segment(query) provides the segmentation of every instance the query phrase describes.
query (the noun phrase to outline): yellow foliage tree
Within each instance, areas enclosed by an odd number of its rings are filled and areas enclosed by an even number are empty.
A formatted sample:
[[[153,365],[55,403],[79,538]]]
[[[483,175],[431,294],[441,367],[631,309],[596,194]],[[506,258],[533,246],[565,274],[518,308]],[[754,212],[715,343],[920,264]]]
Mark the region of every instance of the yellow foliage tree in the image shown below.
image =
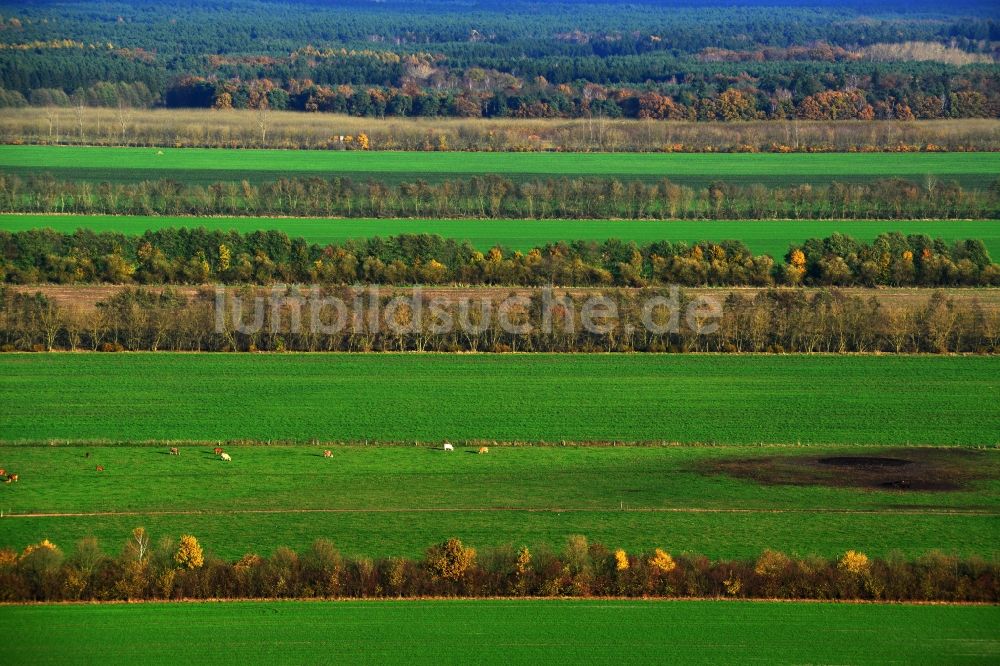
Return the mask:
[[[627,553],[622,549],[617,549],[614,554],[615,558],[615,567],[617,571],[623,571],[628,570],[630,565]]]
[[[531,563],[531,554],[528,548],[524,545],[518,552],[517,558],[515,566],[515,571],[518,576],[523,576],[529,571]]]
[[[232,95],[227,92],[223,92],[216,97],[212,108],[216,110],[231,110],[233,107],[233,102]]]
[[[864,553],[852,550],[848,550],[839,561],[838,566],[841,570],[854,574],[859,575],[867,572],[870,566],[870,562],[868,557]]]
[[[733,575],[723,581],[724,586],[727,594],[731,596],[735,596],[739,594],[742,589],[742,581],[737,576]]]
[[[804,254],[801,249],[796,249],[791,253],[790,260],[791,265],[795,267],[800,269],[804,267],[806,263],[806,258]]]
[[[755,572],[757,575],[769,578],[775,578],[785,571],[792,561],[783,553],[766,548],[758,559],[755,568]]]
[[[24,550],[21,556],[23,558],[38,550],[48,550],[58,554],[61,550],[53,543],[46,539],[44,539],[36,544],[29,544]]]
[[[370,150],[370,140],[367,134],[363,133],[359,133],[356,138],[359,148],[363,150]]]
[[[183,535],[180,540],[180,544],[174,558],[175,562],[182,568],[194,569],[199,568],[204,565],[204,557],[202,548],[196,538],[191,535]]]
[[[225,271],[229,269],[231,264],[231,250],[224,244],[220,244],[219,249],[219,271]]]
[[[464,546],[458,538],[450,538],[445,542],[430,548],[427,552],[425,560],[426,564],[434,575],[446,580],[459,581],[474,563],[476,558],[476,552],[474,548]]]
[[[0,549],[0,568],[11,567],[16,564],[18,557],[17,553],[12,549],[8,548]]]
[[[676,563],[670,554],[656,547],[653,557],[649,559],[649,564],[653,569],[662,573],[670,573],[677,567]]]

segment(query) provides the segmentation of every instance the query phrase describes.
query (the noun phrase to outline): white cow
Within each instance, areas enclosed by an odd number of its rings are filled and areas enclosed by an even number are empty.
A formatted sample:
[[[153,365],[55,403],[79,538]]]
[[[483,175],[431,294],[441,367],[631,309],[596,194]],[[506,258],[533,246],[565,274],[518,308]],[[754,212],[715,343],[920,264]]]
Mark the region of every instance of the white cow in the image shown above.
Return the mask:
[[[454,449],[453,445],[449,443],[445,443],[443,446],[444,451],[454,451]]]
[[[223,461],[231,462],[231,456],[227,453],[221,453],[219,458]]]

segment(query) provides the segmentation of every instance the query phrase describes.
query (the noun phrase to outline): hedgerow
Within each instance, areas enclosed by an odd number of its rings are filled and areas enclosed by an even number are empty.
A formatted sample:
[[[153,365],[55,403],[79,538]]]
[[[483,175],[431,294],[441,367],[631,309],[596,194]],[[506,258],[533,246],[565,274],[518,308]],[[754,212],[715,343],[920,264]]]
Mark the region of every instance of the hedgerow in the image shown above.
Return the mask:
[[[935,550],[913,560],[894,555],[874,559],[852,549],[839,558],[793,557],[766,549],[756,560],[712,560],[698,554],[670,554],[659,548],[650,553],[632,553],[591,542],[581,535],[569,537],[562,552],[509,546],[478,553],[455,538],[430,547],[422,559],[344,557],[330,542],[320,539],[300,553],[281,546],[269,556],[248,553],[234,562],[204,554],[194,536],[184,535],[179,545],[168,537],[147,548],[135,548],[135,534],[146,535],[139,527],[117,557],[105,553],[93,538],[81,539],[70,553],[46,540],[18,552],[0,548],[0,602],[228,598],[278,598],[491,597],[544,596],[600,597],[605,596],[681,598],[692,597],[899,601],[997,602],[1000,598],[1000,563],[976,558],[963,559]]]

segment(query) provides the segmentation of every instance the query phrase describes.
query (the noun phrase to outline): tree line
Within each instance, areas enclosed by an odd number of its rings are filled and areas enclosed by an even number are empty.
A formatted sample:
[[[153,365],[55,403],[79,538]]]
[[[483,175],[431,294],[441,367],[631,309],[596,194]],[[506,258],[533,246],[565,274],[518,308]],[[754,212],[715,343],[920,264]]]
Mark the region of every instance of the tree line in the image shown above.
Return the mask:
[[[350,240],[323,246],[273,230],[244,233],[196,228],[149,230],[138,236],[82,229],[69,234],[43,228],[16,232],[0,231],[0,282],[19,284],[51,283],[232,284],[316,283],[329,285],[380,284],[567,286],[616,286],[639,287],[655,285],[720,286],[990,286],[1000,283],[1000,266],[993,263],[983,242],[975,238],[951,243],[917,234],[885,233],[866,243],[838,233],[792,245],[781,262],[768,255],[753,255],[742,241],[656,241],[641,245],[631,241],[558,241],[523,252],[496,246],[484,253],[467,242],[424,233]]]
[[[690,68],[684,72],[685,85],[630,87],[564,83],[553,84],[540,75],[528,83],[503,76],[502,72],[477,69],[454,80],[421,85],[408,81],[401,86],[320,85],[311,80],[276,83],[269,79],[216,81],[200,77],[184,77],[165,90],[163,101],[166,108],[212,108],[222,111],[234,108],[256,108],[260,103],[274,109],[346,114],[361,117],[572,118],[603,117],[680,121],[820,120],[901,120],[955,118],[995,118],[1000,116],[1000,78],[991,75],[988,67],[979,72],[964,71],[940,87],[947,92],[934,94],[923,76],[901,77],[888,71],[880,77],[891,80],[913,79],[915,90],[896,89],[881,95],[857,87],[857,80],[880,80],[878,72],[817,78],[827,84],[799,84],[795,79],[736,87],[716,83],[731,78],[720,75],[699,83]],[[255,104],[253,91],[264,87],[268,95]],[[781,83],[814,92],[797,95]],[[853,81],[849,86],[837,87],[837,79]],[[981,84],[958,85],[959,76],[963,82],[977,81]]]
[[[963,558],[934,551],[911,560],[897,555],[879,559],[851,549],[839,557],[790,557],[779,551],[765,550],[754,560],[713,560],[697,554],[674,555],[661,549],[632,553],[588,541],[583,535],[570,536],[561,550],[507,546],[478,552],[454,537],[431,547],[419,558],[352,558],[343,556],[331,542],[319,538],[300,552],[280,546],[269,557],[250,552],[234,562],[208,554],[195,536],[164,537],[155,542],[141,526],[131,533],[118,555],[108,555],[94,537],[81,538],[69,553],[47,539],[30,545],[19,553],[9,548],[0,549],[0,602],[19,602],[276,598],[548,597],[619,597],[921,601],[996,603],[1000,598],[1000,565],[977,557]]]
[[[751,295],[727,294],[714,312],[701,297],[661,290],[614,290],[538,293],[485,291],[457,298],[345,288],[312,291],[292,286],[270,291],[248,286],[220,297],[209,289],[185,296],[172,289],[124,288],[86,310],[63,304],[38,293],[0,288],[0,351],[93,351],[366,352],[389,351],[450,352],[646,352],[799,353],[1000,353],[1000,312],[976,302],[958,301],[936,291],[925,300],[887,307],[878,300],[829,289],[810,294],[802,290],[764,290]],[[643,310],[655,298],[662,298],[662,308]],[[588,303],[599,300],[602,310],[587,311]],[[332,298],[342,304],[339,311],[330,304]],[[393,303],[402,295],[402,307]]]
[[[401,117],[520,118],[628,118],[680,121],[814,120],[818,121],[1000,118],[1000,78],[990,66],[969,66],[933,86],[931,73],[880,72],[875,64],[857,73],[830,74],[805,84],[787,71],[735,87],[730,82],[738,76],[719,73],[699,77],[688,67],[665,76],[671,80],[682,77],[686,84],[609,85],[587,82],[553,83],[540,75],[526,82],[503,72],[478,68],[437,81],[415,81],[404,76],[399,84],[322,84],[310,78],[275,81],[269,78],[220,80],[216,77],[185,76],[157,89],[142,81],[90,79],[83,85],[65,89],[50,81],[48,87],[6,88],[13,83],[3,76],[0,54],[0,107],[53,106],[123,106],[214,109],[220,111],[261,108],[339,114],[371,118]],[[889,90],[874,89],[881,79],[895,82]],[[264,90],[267,95],[255,96],[257,90]],[[930,67],[923,63],[909,68]]]
[[[992,219],[1000,216],[1000,181],[987,188],[964,187],[955,180],[940,180],[930,175],[921,183],[899,178],[883,178],[858,182],[775,184],[712,181],[702,185],[680,184],[665,178],[651,182],[603,177],[513,178],[491,175],[396,182],[370,179],[362,182],[348,177],[294,177],[256,183],[246,180],[217,182],[207,185],[170,179],[94,183],[84,180],[57,180],[49,174],[23,176],[0,173],[0,212],[133,215],[184,215],[401,218],[405,217],[555,219]]]

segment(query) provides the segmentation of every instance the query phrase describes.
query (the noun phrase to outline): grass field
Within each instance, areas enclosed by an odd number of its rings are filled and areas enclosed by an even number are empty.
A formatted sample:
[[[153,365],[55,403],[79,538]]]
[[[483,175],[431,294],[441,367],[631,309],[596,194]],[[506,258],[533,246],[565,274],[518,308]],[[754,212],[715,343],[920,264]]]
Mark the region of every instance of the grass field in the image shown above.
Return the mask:
[[[1000,171],[1000,153],[834,153],[814,154],[520,153],[396,152],[122,148],[55,146],[0,146],[0,169],[17,173],[48,172],[60,178],[129,181],[162,178],[191,182],[206,182],[248,179],[259,181],[294,176],[343,176],[394,180],[434,179],[492,173],[518,178],[595,176],[650,180],[665,178],[681,183],[703,184],[718,179],[752,183],[785,184],[807,182],[851,181],[893,176],[919,180],[928,175],[976,186],[989,185]]]
[[[1000,258],[1000,221],[669,221],[551,220],[337,219],[124,216],[6,215],[0,215],[0,229],[14,232],[45,227],[68,234],[82,228],[99,232],[110,231],[133,235],[164,228],[200,228],[247,233],[259,230],[279,229],[292,237],[301,237],[312,243],[327,244],[375,236],[426,233],[467,241],[484,251],[496,245],[524,251],[560,240],[603,240],[616,238],[641,244],[662,240],[695,242],[739,239],[754,253],[782,257],[792,243],[840,232],[866,242],[883,233],[896,231],[906,234],[923,234],[952,241],[974,238],[984,240],[992,257]]]
[[[560,549],[567,536],[577,534],[637,553],[659,547],[720,557],[755,558],[765,546],[803,555],[836,556],[853,547],[878,556],[898,550],[914,557],[936,548],[967,555],[996,556],[1000,524],[1000,454],[996,451],[955,451],[845,447],[498,448],[486,456],[417,447],[337,447],[332,460],[323,458],[319,447],[228,446],[234,462],[221,463],[207,446],[184,447],[178,458],[157,447],[4,447],[0,447],[0,465],[19,472],[19,483],[0,486],[0,543],[20,549],[46,537],[67,548],[83,536],[96,535],[108,549],[117,549],[134,526],[144,525],[155,537],[193,532],[218,555],[234,560],[250,549],[266,553],[281,545],[303,548],[318,536],[332,540],[347,554],[375,557],[419,554],[428,546],[454,535],[479,548],[523,543]],[[825,467],[815,461],[844,454],[904,457],[918,461],[928,454],[947,457],[939,479],[956,472],[967,481],[954,491],[908,491],[839,485],[853,470]],[[784,465],[803,464],[810,474],[827,473],[827,482],[778,483],[767,463],[773,457]],[[753,460],[756,479],[737,478],[717,466],[736,460]]]
[[[258,602],[0,607],[0,633],[13,638],[5,643],[5,659],[12,664],[129,662],[141,654],[143,663],[176,663],[180,649],[199,663],[612,663],[744,663],[761,660],[791,663],[925,663],[988,662],[1000,659],[1000,643],[995,630],[1000,618],[1000,608],[985,606],[947,606],[691,601],[639,601],[498,600],[492,601]]]
[[[195,532],[212,551],[229,558],[282,545],[303,547],[316,537],[328,537],[350,555],[416,555],[429,545],[456,534],[479,548],[517,542],[559,548],[568,535],[577,533],[634,551],[660,546],[718,557],[754,557],[764,547],[831,556],[857,546],[874,555],[899,550],[915,556],[932,548],[993,557],[1000,528],[1000,485],[984,477],[959,490],[895,492],[867,487],[771,484],[721,473],[717,466],[738,457],[834,454],[832,443],[863,452],[856,444],[989,444],[1000,429],[995,357],[560,355],[247,355],[158,353],[107,355],[2,355],[0,363],[0,464],[21,474],[20,483],[0,486],[0,543],[20,547],[45,537],[67,546],[88,534],[115,548],[137,523],[159,536]],[[230,446],[234,463],[220,463],[206,445],[185,447],[180,457],[168,456],[164,446],[16,446],[20,440],[311,440],[376,440],[658,440],[739,444],[759,442],[812,443],[818,447],[498,448],[488,456],[443,453],[427,447],[337,447],[333,461],[320,456],[321,446]],[[996,452],[968,451],[976,468],[997,476]]]
[[[999,357],[576,355],[277,355],[161,354],[87,355],[3,355],[0,359],[0,440],[220,440],[429,441],[477,439],[535,441],[660,441],[724,443],[939,444],[995,444],[1000,425]]]
[[[346,555],[364,557],[419,556],[431,545],[456,536],[469,545],[482,549],[510,544],[561,550],[569,535],[586,535],[590,540],[634,552],[648,552],[659,546],[677,553],[703,554],[713,558],[756,558],[766,546],[792,554],[840,557],[847,549],[860,549],[870,556],[885,556],[894,552],[916,558],[935,548],[962,556],[996,557],[1000,520],[996,515],[880,513],[864,514],[841,514],[819,511],[780,513],[764,511],[743,513],[594,511],[590,512],[528,511],[501,512],[480,510],[451,512],[375,511],[344,513],[282,513],[260,514],[209,513],[181,514],[138,514],[89,517],[0,518],[0,545],[21,549],[46,538],[69,551],[80,538],[94,535],[106,550],[118,552],[136,526],[144,526],[156,541],[167,535],[176,540],[183,534],[194,534],[208,551],[234,561],[250,550],[265,554],[282,545],[302,551],[317,538],[329,539]],[[203,476],[198,483],[211,483],[211,479]]]

